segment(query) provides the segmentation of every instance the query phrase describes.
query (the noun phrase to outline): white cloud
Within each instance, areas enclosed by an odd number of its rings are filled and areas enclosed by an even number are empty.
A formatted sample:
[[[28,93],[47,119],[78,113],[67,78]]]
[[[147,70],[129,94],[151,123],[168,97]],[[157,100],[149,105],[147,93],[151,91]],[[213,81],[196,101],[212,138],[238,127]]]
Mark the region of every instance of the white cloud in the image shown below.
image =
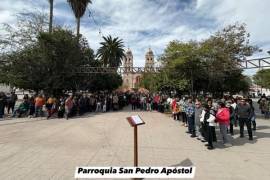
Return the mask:
[[[270,23],[267,19],[270,15],[269,7],[270,7],[270,0],[262,0],[258,1],[250,0],[214,0],[216,1],[208,0],[198,0],[197,8],[196,11],[201,15],[206,15],[209,17],[213,18],[218,22],[219,26],[218,28],[221,28],[227,25],[238,21],[247,25],[247,30],[251,35],[251,43],[255,44],[259,44],[270,43],[270,38],[269,33]]]
[[[253,0],[161,0],[95,0],[89,7],[98,24],[93,24],[93,19],[89,17],[87,11],[81,21],[81,33],[88,38],[91,47],[95,50],[99,47],[99,43],[102,39],[99,33],[99,27],[104,35],[110,35],[122,38],[126,47],[128,46],[132,49],[134,57],[135,65],[139,66],[144,65],[144,54],[150,46],[156,55],[161,54],[163,50],[170,41],[177,39],[183,41],[206,39],[210,34],[223,27],[237,21],[247,23],[247,29],[251,35],[251,43],[259,45],[264,51],[256,56],[266,56],[266,50],[270,50],[270,37],[269,35],[270,21],[267,21],[267,17],[270,17],[270,11],[266,10],[270,7],[270,0],[264,0],[257,1]],[[8,0],[2,0],[0,6],[0,22],[6,22],[10,23],[14,22],[13,14],[24,9],[30,9],[34,7],[39,9],[48,10],[49,5],[47,0],[17,0],[16,2]],[[66,0],[54,0],[54,13],[56,22],[72,27],[75,31],[75,19],[71,10]]]

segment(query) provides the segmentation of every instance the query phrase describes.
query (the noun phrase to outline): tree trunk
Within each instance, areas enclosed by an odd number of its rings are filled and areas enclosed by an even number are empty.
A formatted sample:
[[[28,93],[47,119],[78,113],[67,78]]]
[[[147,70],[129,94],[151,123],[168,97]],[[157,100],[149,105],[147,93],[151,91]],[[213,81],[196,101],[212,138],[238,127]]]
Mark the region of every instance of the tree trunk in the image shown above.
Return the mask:
[[[53,32],[52,31],[53,17],[53,0],[49,0],[50,6],[50,15],[49,19],[50,17],[49,22],[49,33]]]
[[[77,18],[77,36],[79,39],[80,31],[80,18]]]

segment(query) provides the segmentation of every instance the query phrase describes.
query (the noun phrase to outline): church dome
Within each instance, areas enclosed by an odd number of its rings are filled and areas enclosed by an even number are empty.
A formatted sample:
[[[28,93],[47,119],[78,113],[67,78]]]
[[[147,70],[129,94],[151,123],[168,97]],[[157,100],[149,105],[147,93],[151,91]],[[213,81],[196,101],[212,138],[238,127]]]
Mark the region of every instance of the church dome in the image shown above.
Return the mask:
[[[132,52],[129,47],[128,50],[126,52],[127,55],[132,55]]]
[[[146,55],[153,55],[153,52],[151,48],[149,48],[148,53],[147,51]]]

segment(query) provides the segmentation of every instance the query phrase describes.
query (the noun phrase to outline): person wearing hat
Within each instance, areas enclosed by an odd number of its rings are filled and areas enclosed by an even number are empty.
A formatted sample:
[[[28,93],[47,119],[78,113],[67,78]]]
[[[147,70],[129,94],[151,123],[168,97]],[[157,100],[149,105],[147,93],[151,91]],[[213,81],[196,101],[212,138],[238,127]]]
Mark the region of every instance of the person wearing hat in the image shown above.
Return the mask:
[[[250,106],[246,101],[246,100],[242,98],[239,103],[240,104],[237,104],[235,111],[237,117],[239,121],[240,131],[240,138],[243,138],[244,136],[244,124],[246,124],[248,132],[249,138],[249,140],[253,140],[251,125],[252,111],[251,107]]]

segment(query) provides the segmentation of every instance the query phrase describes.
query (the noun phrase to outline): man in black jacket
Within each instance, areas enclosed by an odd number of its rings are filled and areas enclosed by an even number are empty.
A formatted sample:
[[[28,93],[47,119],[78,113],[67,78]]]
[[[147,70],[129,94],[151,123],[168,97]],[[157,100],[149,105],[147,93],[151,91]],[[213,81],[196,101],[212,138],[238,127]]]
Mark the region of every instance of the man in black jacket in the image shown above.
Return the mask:
[[[247,103],[245,99],[241,99],[239,104],[237,104],[235,111],[235,113],[238,118],[240,127],[240,138],[243,138],[244,136],[244,124],[246,124],[249,136],[249,140],[253,140],[251,125],[251,108],[249,104]]]

